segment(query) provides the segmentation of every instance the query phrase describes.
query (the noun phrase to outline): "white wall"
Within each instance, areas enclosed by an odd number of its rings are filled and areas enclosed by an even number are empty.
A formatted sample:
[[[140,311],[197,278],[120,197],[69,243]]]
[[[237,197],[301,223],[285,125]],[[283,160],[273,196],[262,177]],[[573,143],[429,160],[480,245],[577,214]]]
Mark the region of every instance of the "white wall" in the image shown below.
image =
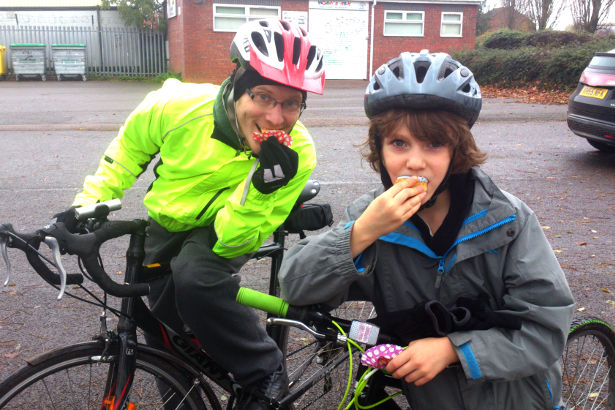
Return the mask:
[[[125,25],[121,19],[117,10],[102,10],[98,12],[95,10],[50,10],[48,11],[0,11],[0,25],[15,26],[68,26],[91,27],[98,28],[98,13],[100,13],[100,26],[104,28],[117,27],[124,27]]]

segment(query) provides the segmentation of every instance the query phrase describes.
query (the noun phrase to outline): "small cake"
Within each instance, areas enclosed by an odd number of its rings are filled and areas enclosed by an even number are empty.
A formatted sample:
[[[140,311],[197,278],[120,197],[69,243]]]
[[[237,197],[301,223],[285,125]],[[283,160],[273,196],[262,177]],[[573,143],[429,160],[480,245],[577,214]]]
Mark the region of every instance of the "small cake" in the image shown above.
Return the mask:
[[[256,142],[261,143],[266,140],[273,136],[277,139],[279,143],[284,145],[288,147],[292,144],[292,137],[288,134],[282,130],[264,130],[264,129],[260,132],[254,132],[253,137]]]
[[[424,189],[424,193],[425,192],[427,191],[428,179],[422,176],[418,176],[418,180],[416,184],[414,185],[422,185]],[[404,176],[406,175],[397,177],[396,182],[397,184],[405,179],[410,178],[410,176]]]

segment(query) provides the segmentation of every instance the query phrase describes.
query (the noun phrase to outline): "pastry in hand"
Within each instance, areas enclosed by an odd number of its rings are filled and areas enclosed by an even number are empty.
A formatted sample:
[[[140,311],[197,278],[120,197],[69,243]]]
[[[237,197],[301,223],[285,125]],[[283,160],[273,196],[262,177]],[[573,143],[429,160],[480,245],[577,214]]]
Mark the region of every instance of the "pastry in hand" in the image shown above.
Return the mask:
[[[428,179],[427,178],[422,176],[418,176],[418,180],[415,185],[422,185],[424,189],[424,192],[427,192]],[[396,179],[396,183],[398,183],[404,180],[405,179],[410,178],[410,176],[400,176]]]

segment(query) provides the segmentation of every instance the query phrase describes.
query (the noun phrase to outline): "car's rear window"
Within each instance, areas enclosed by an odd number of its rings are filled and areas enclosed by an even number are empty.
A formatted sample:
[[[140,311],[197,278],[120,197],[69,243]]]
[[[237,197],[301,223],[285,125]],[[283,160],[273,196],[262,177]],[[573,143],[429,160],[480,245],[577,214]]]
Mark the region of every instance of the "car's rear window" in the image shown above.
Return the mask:
[[[594,56],[590,62],[589,66],[596,67],[594,66],[604,67],[615,68],[615,56],[612,57],[608,56]]]

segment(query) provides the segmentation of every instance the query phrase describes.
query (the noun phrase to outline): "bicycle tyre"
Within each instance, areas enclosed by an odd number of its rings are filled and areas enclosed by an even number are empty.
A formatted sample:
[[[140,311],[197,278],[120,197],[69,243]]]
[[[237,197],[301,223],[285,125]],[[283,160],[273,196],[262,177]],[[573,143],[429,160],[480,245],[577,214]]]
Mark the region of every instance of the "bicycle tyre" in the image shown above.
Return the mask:
[[[562,397],[566,409],[615,409],[615,331],[611,325],[601,319],[593,317],[583,317],[573,321],[569,333],[562,359]]]
[[[0,408],[21,409],[46,408],[78,409],[87,408],[102,408],[104,389],[109,367],[117,361],[118,344],[112,344],[103,359],[104,342],[100,341],[92,341],[56,349],[29,361],[27,365],[16,372],[0,384]],[[138,409],[157,408],[168,408],[172,402],[174,409],[179,402],[181,408],[222,410],[209,385],[195,384],[190,376],[163,358],[148,350],[137,350],[136,369],[130,393],[130,402],[134,403]],[[163,399],[159,390],[162,386],[166,386]]]
[[[296,328],[282,327],[272,330],[272,336],[282,351],[284,356],[290,383],[290,396],[299,395],[293,402],[295,409],[300,410],[309,408],[320,409],[336,409],[344,397],[348,383],[349,372],[348,347],[320,342],[307,332]],[[363,301],[354,301],[345,303],[331,312],[332,316],[342,319],[364,321],[375,316],[375,312],[371,303]],[[357,349],[353,349],[353,365],[352,372],[355,373],[360,363],[360,353]],[[353,374],[350,389],[343,407],[352,399],[355,378]]]

